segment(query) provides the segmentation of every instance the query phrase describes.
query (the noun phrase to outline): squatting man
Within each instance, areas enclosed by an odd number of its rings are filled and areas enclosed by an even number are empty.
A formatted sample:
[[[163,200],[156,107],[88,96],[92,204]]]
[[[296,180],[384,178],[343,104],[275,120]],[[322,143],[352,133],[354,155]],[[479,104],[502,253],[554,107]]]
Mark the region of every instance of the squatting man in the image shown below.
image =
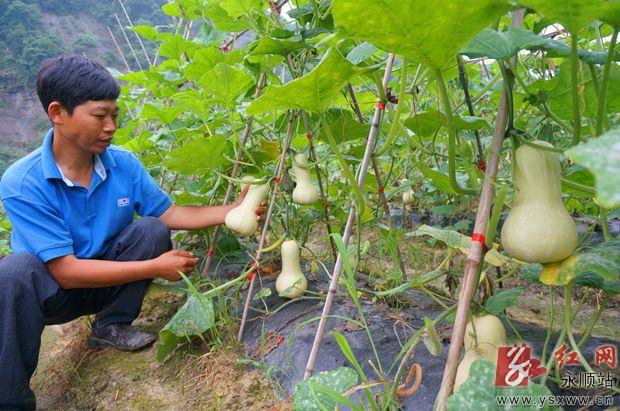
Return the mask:
[[[200,260],[189,252],[171,248],[170,229],[200,229],[222,224],[227,213],[243,200],[248,188],[244,188],[234,204],[223,206],[175,206],[167,194],[162,191],[133,154],[111,144],[117,128],[119,85],[103,66],[83,56],[62,56],[44,61],[37,75],[37,91],[40,101],[52,124],[41,146],[9,167],[0,180],[1,201],[12,226],[11,245],[13,253],[0,259],[0,410],[34,409],[37,401],[28,383],[37,366],[42,331],[46,325],[66,323],[81,316],[95,314],[88,342],[91,347],[112,347],[122,350],[136,350],[151,344],[156,337],[133,328],[130,323],[139,315],[146,289],[155,277],[178,282],[181,278],[179,272],[189,274]],[[256,208],[257,221],[261,221],[265,203]]]

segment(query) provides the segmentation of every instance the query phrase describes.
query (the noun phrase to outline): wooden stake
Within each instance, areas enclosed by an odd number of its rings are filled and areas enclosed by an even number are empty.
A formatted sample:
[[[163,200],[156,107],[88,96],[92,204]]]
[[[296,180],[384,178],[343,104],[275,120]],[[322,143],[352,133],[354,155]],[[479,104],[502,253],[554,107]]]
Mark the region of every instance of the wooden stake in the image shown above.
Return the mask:
[[[150,64],[151,62],[147,52],[141,38],[138,34],[134,32],[135,36],[136,36],[145,56],[147,63]],[[122,9],[129,24],[129,27],[133,28],[134,26],[124,5],[121,0],[117,0],[120,5]],[[153,64],[155,63],[153,60]]]
[[[231,173],[231,177],[235,178],[240,168],[243,151],[250,133],[254,117],[255,116],[250,116],[246,121],[246,125],[241,137],[241,141],[236,154],[236,160],[233,169]],[[217,244],[221,230],[221,225],[218,225],[215,229],[213,236],[210,243],[210,248],[204,265],[201,274],[203,277],[207,275],[208,270],[214,257],[215,248]],[[258,98],[260,94],[266,78],[265,73],[261,73],[256,88],[253,98],[254,99]],[[229,203],[234,185],[234,182],[230,181],[229,182],[226,193],[223,201],[223,205],[227,205]]]
[[[447,361],[445,366],[441,386],[438,394],[435,410],[446,411],[447,397],[452,393],[463,342],[469,309],[474,292],[476,272],[484,257],[483,244],[478,241],[472,241],[466,262],[465,273],[462,280],[462,285],[449,348]],[[486,234],[495,188],[495,180],[498,168],[500,153],[506,129],[508,117],[508,104],[506,90],[506,86],[504,85],[500,100],[498,112],[493,132],[493,136],[487,161],[487,165],[473,232]],[[525,10],[517,10],[513,15],[513,25],[518,27],[522,25]]]
[[[127,72],[131,72],[131,69],[118,43],[109,26],[106,26],[109,33],[118,51],[121,58],[124,63],[127,70]]]
[[[142,67],[133,47],[127,36],[123,26],[119,18],[118,19],[118,15],[114,14],[114,16],[121,31],[132,54],[138,66],[139,70],[142,70]]]
[[[312,376],[320,345],[327,323],[328,318],[333,302],[342,270],[342,255],[338,253],[335,265],[325,303],[306,368],[304,378],[306,379]],[[377,105],[374,114],[373,119],[367,141],[364,155],[358,177],[358,187],[362,190],[368,167],[371,159],[371,155],[374,149],[381,119],[384,109]],[[346,247],[350,239],[352,228],[356,215],[355,204],[352,202],[344,231],[343,240]],[[384,89],[388,86],[395,54],[389,53],[383,79],[382,86]]]
[[[282,177],[287,153],[293,133],[293,126],[295,117],[295,113],[292,109],[290,112],[285,141],[283,145],[278,166],[277,167],[275,176],[276,180],[270,198],[268,209],[264,223],[261,237],[259,242],[258,249],[255,259],[256,262],[259,262],[261,257],[261,250],[264,246],[275,203],[276,198],[281,184],[279,182]],[[252,299],[255,280],[260,271],[257,265],[257,270],[251,278],[246,299],[241,322],[238,334],[238,341],[242,340],[244,330],[250,305]]]

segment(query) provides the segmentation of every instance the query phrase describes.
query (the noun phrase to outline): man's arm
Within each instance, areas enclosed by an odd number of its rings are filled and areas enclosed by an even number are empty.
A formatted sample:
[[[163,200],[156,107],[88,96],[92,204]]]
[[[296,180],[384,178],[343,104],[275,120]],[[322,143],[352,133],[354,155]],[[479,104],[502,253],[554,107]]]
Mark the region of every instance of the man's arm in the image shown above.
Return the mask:
[[[194,269],[200,258],[194,258],[191,252],[180,250],[172,250],[154,259],[142,261],[111,261],[88,259],[77,259],[73,254],[53,259],[45,264],[55,280],[63,289],[82,288],[94,288],[112,286],[156,277],[160,277],[170,281],[177,281],[181,279],[178,270],[189,275]]]

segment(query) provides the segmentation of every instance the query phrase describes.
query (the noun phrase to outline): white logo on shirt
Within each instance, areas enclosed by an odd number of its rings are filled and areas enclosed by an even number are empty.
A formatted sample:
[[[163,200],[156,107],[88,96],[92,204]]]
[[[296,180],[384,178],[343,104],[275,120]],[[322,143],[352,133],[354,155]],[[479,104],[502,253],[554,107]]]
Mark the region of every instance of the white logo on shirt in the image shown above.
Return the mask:
[[[118,207],[122,207],[127,206],[130,204],[130,198],[126,197],[127,198],[119,198],[117,201],[117,203]]]

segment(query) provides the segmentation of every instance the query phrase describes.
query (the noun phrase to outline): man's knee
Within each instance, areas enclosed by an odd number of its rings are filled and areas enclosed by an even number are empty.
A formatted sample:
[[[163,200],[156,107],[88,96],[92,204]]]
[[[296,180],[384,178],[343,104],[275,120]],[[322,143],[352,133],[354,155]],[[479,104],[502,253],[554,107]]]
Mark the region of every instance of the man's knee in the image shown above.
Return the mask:
[[[154,249],[162,253],[170,250],[172,246],[170,238],[171,233],[169,228],[160,220],[157,218],[148,216],[150,217],[144,217],[134,222],[135,228],[139,233],[139,237],[153,245]]]
[[[22,253],[24,254],[11,254],[6,256],[0,260],[0,281],[3,285],[0,289],[8,286],[25,285],[32,285],[35,277],[42,274],[47,274],[47,269],[44,263],[36,256],[32,254]]]

